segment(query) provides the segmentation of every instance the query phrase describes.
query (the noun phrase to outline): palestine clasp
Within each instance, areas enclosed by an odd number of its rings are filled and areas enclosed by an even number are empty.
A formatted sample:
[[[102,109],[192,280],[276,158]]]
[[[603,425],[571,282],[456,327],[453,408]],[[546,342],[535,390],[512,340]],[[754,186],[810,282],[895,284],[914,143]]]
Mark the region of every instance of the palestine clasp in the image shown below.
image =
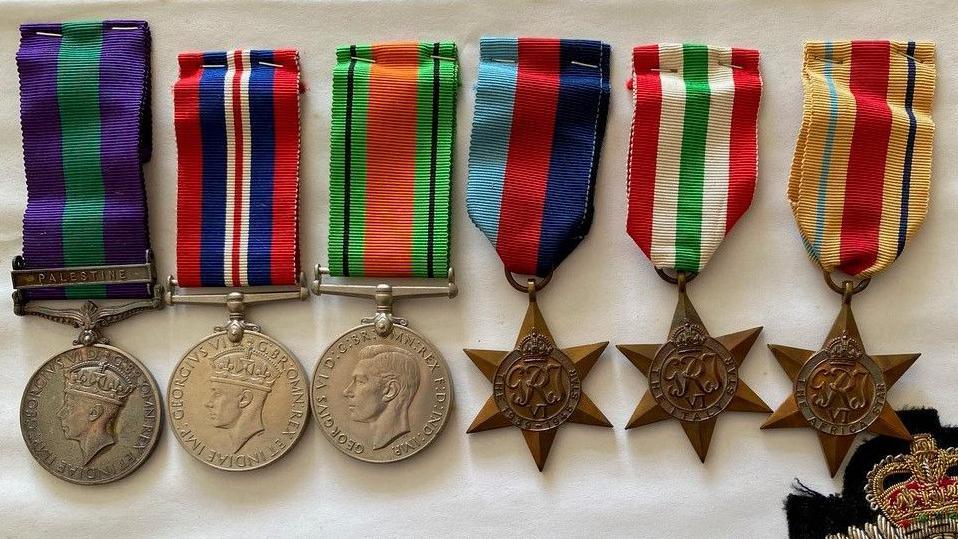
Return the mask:
[[[307,299],[309,295],[305,276],[302,272],[299,277],[299,283],[297,289],[291,289],[284,287],[266,291],[241,291],[233,290],[225,293],[209,294],[176,294],[178,283],[173,276],[169,276],[167,290],[164,296],[164,300],[167,305],[182,304],[225,304],[228,314],[228,321],[226,325],[214,327],[214,331],[225,331],[230,341],[237,344],[242,341],[245,331],[261,332],[260,326],[246,321],[245,316],[245,308],[247,304],[298,299],[303,300]]]
[[[376,303],[376,313],[371,317],[362,318],[361,323],[365,324],[372,323],[375,327],[377,334],[384,337],[391,333],[393,324],[407,326],[407,320],[393,316],[393,304],[395,299],[399,298],[422,297],[440,297],[455,298],[458,293],[458,287],[455,282],[454,271],[450,266],[447,275],[447,282],[444,286],[428,285],[407,285],[395,286],[385,283],[375,285],[365,284],[345,284],[323,283],[323,277],[331,275],[329,269],[318,265],[315,268],[315,279],[312,283],[311,290],[316,295],[328,294],[342,296],[373,299]]]
[[[146,250],[145,255],[146,262],[142,264],[116,265],[94,265],[81,267],[25,269],[25,262],[22,256],[16,256],[13,260],[12,278],[14,291],[12,295],[15,314],[19,316],[36,316],[79,329],[81,334],[74,341],[75,345],[89,346],[110,343],[101,333],[102,329],[141,312],[160,309],[163,305],[163,288],[155,285],[155,269],[151,250]],[[146,284],[153,294],[151,298],[138,300],[114,306],[101,306],[92,301],[86,301],[80,308],[48,307],[33,304],[24,290],[63,288],[69,286],[114,285],[119,284]]]

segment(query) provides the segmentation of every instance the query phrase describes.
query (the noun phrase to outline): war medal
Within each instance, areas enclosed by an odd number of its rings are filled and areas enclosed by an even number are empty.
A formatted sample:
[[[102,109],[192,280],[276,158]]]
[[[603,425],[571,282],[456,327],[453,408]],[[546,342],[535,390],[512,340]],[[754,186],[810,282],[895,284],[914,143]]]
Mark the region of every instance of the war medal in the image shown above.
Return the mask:
[[[583,382],[608,342],[559,349],[538,308],[537,293],[550,281],[553,271],[587,234],[591,224],[597,165],[605,126],[609,93],[609,46],[599,41],[525,38],[482,38],[480,45],[480,63],[469,165],[467,200],[470,217],[496,248],[505,266],[506,276],[513,287],[529,296],[529,306],[512,351],[464,350],[493,385],[493,392],[467,431],[471,433],[508,426],[520,428],[539,470],[543,469],[558,428],[567,421],[610,428],[611,424],[583,390]],[[512,273],[537,276],[520,285]]]
[[[313,413],[320,431],[335,448],[354,458],[368,462],[387,463],[405,459],[421,451],[435,440],[448,419],[453,393],[449,370],[439,350],[401,319],[393,316],[392,303],[400,297],[456,297],[457,291],[450,265],[450,191],[452,152],[454,147],[456,93],[459,81],[456,44],[450,42],[407,42],[339,47],[334,71],[331,145],[329,267],[317,267],[312,292],[375,299],[377,313],[337,339],[321,354],[314,371],[311,393]],[[353,278],[447,278],[444,286],[330,283],[329,276]]]
[[[794,384],[792,395],[777,409],[762,428],[808,427],[817,431],[831,475],[835,476],[858,433],[865,431],[909,440],[911,435],[887,400],[888,391],[917,358],[918,354],[874,355],[867,352],[850,306],[853,295],[864,290],[872,277],[886,268],[899,256],[924,219],[928,204],[933,125],[930,114],[935,78],[934,45],[930,43],[875,41],[807,42],[803,75],[805,93],[804,114],[789,181],[788,195],[808,254],[822,266],[827,284],[843,297],[841,309],[820,351],[770,344],[770,348]],[[835,284],[830,276],[836,270],[861,280]]]
[[[12,271],[14,312],[19,316],[34,315],[80,329],[73,347],[45,361],[29,380],[20,405],[20,422],[24,441],[39,465],[57,477],[78,484],[103,484],[122,478],[136,470],[151,454],[160,433],[162,416],[159,391],[149,370],[127,352],[111,345],[101,333],[105,327],[141,312],[161,308],[162,287],[155,287],[155,273],[150,247],[142,163],[150,157],[149,88],[149,28],[145,21],[98,21],[23,25],[17,58],[21,88],[21,115],[28,200],[24,217],[23,256],[15,258]],[[87,301],[80,309],[37,305],[36,300],[125,299],[140,298],[126,304],[106,306]]]
[[[174,88],[175,124],[178,151],[177,248],[177,279],[170,277],[167,304],[226,304],[229,321],[190,349],[177,364],[168,386],[168,411],[177,440],[194,458],[221,470],[238,471],[260,468],[283,456],[300,438],[308,417],[308,382],[302,366],[289,350],[244,318],[246,304],[308,298],[305,278],[299,271],[298,200],[300,70],[297,51],[285,49],[180,54],[180,77]],[[228,287],[230,291],[218,294],[177,294],[177,287]]]
[[[761,331],[760,327],[718,337],[711,337],[686,293],[686,285],[703,269],[726,235],[751,204],[757,173],[757,116],[762,87],[757,50],[686,44],[660,44],[635,47],[633,54],[634,115],[631,139],[628,193],[629,199],[628,232],[651,261],[660,277],[678,287],[679,298],[666,344],[617,346],[649,380],[649,388],[625,428],[637,427],[672,418],[679,421],[701,461],[705,461],[718,415],[725,411],[768,412],[772,410],[740,379],[739,368]]]

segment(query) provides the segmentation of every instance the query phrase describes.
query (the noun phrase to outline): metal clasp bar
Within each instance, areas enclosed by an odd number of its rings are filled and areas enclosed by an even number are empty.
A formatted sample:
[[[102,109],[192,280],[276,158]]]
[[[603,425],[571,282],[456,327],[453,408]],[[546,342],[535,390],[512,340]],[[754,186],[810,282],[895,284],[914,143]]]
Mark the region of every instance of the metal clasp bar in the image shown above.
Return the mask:
[[[311,285],[311,291],[317,295],[327,294],[341,296],[372,299],[376,302],[376,312],[373,317],[362,318],[361,323],[373,323],[377,332],[381,336],[386,336],[391,333],[393,324],[408,325],[405,319],[393,316],[393,301],[398,298],[423,297],[440,297],[455,298],[458,293],[458,287],[455,282],[454,271],[450,266],[447,275],[447,283],[441,286],[435,285],[407,285],[395,286],[384,283],[374,285],[368,284],[340,284],[323,282],[323,276],[330,276],[330,270],[317,264],[315,268],[315,279]]]
[[[36,316],[80,329],[80,333],[74,344],[88,346],[98,343],[106,344],[110,342],[99,333],[104,328],[141,312],[163,308],[163,288],[154,286],[155,280],[154,264],[151,250],[145,250],[145,264],[111,265],[97,265],[63,268],[25,269],[25,262],[22,256],[14,257],[11,274],[14,290],[13,295],[14,313],[19,316]],[[115,285],[120,284],[146,284],[153,293],[152,298],[138,300],[115,306],[101,306],[92,301],[86,301],[80,308],[48,307],[32,304],[23,290],[46,289],[98,285]]]
[[[171,306],[175,304],[225,304],[228,314],[229,320],[225,326],[214,327],[214,331],[225,331],[230,341],[237,344],[241,341],[246,330],[260,332],[260,326],[245,321],[245,306],[249,304],[288,300],[306,300],[309,296],[305,274],[300,273],[298,288],[278,287],[264,291],[242,291],[232,290],[228,292],[209,294],[177,294],[178,283],[173,276],[169,276],[167,282],[167,288],[164,298],[165,303]]]

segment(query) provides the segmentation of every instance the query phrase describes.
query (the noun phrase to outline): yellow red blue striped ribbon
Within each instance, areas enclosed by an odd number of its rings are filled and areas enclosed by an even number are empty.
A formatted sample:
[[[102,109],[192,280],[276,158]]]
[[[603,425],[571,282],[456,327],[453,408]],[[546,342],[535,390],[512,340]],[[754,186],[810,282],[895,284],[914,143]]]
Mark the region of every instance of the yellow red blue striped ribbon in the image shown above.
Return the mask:
[[[789,178],[788,197],[808,252],[827,272],[837,270],[860,277],[871,277],[888,267],[898,256],[923,223],[928,207],[934,125],[931,114],[936,72],[934,43],[879,41],[806,42],[803,73],[804,99],[803,120]]]

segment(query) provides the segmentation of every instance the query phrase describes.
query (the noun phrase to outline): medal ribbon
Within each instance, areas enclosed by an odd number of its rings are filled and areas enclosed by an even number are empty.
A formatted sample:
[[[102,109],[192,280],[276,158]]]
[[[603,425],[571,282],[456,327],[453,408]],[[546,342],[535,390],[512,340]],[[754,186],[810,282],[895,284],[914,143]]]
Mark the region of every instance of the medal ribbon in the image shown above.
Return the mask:
[[[450,187],[455,128],[455,102],[459,79],[456,45],[451,42],[404,42],[338,47],[333,79],[330,181],[329,263],[332,276],[420,277],[445,277],[449,267],[450,223]]]
[[[142,163],[150,158],[149,60],[150,34],[146,21],[99,21],[56,24],[29,24],[21,26],[21,42],[17,57],[20,80],[22,134],[28,199],[23,224],[23,256],[26,269],[138,264],[146,264],[149,239]],[[54,298],[122,298],[150,296],[151,286],[142,284],[84,285],[25,291],[29,299]]]
[[[920,228],[928,208],[934,124],[930,116],[936,75],[934,43],[873,41],[807,42],[803,69],[804,103],[803,121],[794,156],[787,193],[808,254],[828,272],[839,270],[852,276],[870,277],[887,268],[901,253],[906,243]]]
[[[691,272],[700,271],[751,203],[757,175],[757,117],[762,86],[759,70],[759,54],[756,50],[687,44],[655,44],[635,47],[633,51],[633,79],[630,83],[635,105],[631,136],[628,178],[629,209],[626,230],[657,268]]]
[[[288,285],[297,283],[299,270],[297,209],[298,201],[300,134],[299,111],[300,73],[296,50],[237,50],[226,52],[184,53],[179,56],[180,76],[174,87],[175,128],[178,152],[177,271],[179,283],[184,286],[229,286]]]
[[[588,233],[592,219],[594,190],[599,154],[604,133],[609,94],[609,46],[599,41],[529,38],[483,38],[480,43],[480,61],[469,163],[467,206],[471,219],[493,244],[508,270],[515,273],[544,276],[557,267]]]

